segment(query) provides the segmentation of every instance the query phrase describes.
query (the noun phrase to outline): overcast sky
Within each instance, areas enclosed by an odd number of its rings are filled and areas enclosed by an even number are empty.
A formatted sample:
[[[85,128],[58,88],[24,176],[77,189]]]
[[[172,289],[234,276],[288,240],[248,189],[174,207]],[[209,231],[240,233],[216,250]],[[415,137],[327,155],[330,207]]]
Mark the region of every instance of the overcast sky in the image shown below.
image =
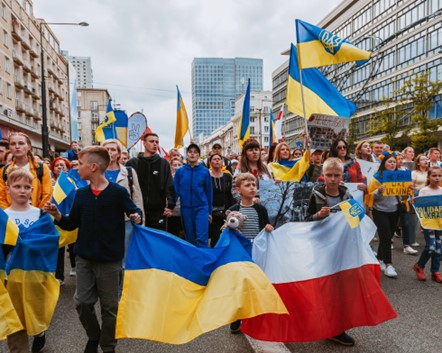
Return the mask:
[[[149,126],[160,135],[160,143],[167,149],[173,147],[176,113],[176,84],[180,88],[190,120],[192,119],[191,74],[191,64],[194,57],[221,57],[226,58],[241,57],[262,58],[264,62],[264,90],[271,90],[271,73],[288,58],[280,55],[295,40],[294,19],[298,18],[316,24],[339,4],[340,0],[140,0],[34,0],[34,16],[43,18],[48,22],[88,22],[90,27],[50,26],[59,39],[62,50],[68,50],[71,56],[91,56],[94,79],[94,88],[108,88],[114,103],[119,103],[129,116],[134,112],[142,110],[147,117]],[[186,145],[189,138],[185,137]]]

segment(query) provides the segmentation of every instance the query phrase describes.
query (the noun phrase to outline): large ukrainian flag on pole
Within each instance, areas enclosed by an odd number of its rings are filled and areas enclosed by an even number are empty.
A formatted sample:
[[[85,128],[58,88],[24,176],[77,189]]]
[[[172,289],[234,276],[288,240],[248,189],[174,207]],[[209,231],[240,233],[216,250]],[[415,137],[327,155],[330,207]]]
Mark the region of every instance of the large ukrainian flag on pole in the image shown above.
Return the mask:
[[[239,121],[238,130],[238,142],[241,148],[242,148],[244,142],[250,138],[250,80],[249,78],[246,92],[244,98],[243,106],[242,115]]]
[[[298,57],[296,48],[292,43],[291,48],[286,103],[290,112],[300,116],[304,115],[302,100],[301,84],[303,85],[303,89],[305,100],[305,115],[307,118],[314,114],[321,114],[345,117],[350,117],[356,110],[356,105],[348,100],[331,84],[319,70],[315,68],[299,70]],[[302,73],[302,82],[300,77]]]
[[[189,125],[187,112],[181,95],[177,85],[177,108],[176,129],[174,145],[175,148],[180,148],[184,147],[183,143],[183,139],[185,135],[189,129]]]
[[[111,103],[110,99],[107,108],[107,112],[104,121],[99,125],[95,131],[95,137],[97,142],[102,142],[108,139],[112,139],[116,138],[116,134],[115,127],[113,123],[115,123],[117,119],[116,119]]]
[[[251,247],[250,241],[234,230],[225,229],[215,248],[198,248],[168,233],[135,225],[133,235],[129,248],[126,265],[123,291],[118,310],[116,330],[116,338],[139,338],[174,344],[187,343],[200,335],[240,319],[253,317],[266,313],[286,314],[287,311],[276,291],[259,267],[254,263],[242,243]]]
[[[299,56],[299,65],[301,69],[324,66],[348,62],[355,61],[365,61],[370,58],[371,52],[359,49],[350,42],[337,36],[330,32],[303,21],[297,19],[295,22]]]

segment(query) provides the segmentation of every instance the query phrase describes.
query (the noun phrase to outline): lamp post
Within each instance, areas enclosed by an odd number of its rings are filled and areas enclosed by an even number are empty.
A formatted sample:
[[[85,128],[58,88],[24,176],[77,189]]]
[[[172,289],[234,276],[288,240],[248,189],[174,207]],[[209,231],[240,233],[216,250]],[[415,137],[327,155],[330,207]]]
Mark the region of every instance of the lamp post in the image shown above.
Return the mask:
[[[43,26],[52,25],[67,25],[87,27],[89,24],[85,22],[74,23],[66,22],[51,22],[49,23],[43,20],[40,20],[39,35],[40,33],[40,46],[41,50],[40,54],[41,64],[41,89],[42,111],[42,128],[41,132],[42,134],[42,149],[43,157],[49,157],[49,131],[48,127],[47,106],[46,87],[44,57],[43,34]]]

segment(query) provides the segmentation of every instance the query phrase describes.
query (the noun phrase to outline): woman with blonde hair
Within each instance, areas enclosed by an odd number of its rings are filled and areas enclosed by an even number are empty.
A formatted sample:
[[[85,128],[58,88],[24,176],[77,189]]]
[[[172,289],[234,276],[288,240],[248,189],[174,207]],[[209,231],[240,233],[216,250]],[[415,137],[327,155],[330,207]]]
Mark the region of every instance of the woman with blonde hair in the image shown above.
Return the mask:
[[[52,196],[52,181],[49,167],[41,162],[35,161],[32,151],[32,144],[30,138],[25,133],[19,132],[10,133],[9,140],[9,149],[12,155],[12,162],[5,165],[0,172],[0,208],[5,209],[11,206],[11,201],[10,196],[6,194],[6,182],[8,173],[15,168],[22,168],[30,172],[34,177],[32,184],[33,188],[31,198],[31,204],[35,207],[43,209],[45,203],[50,201]]]
[[[373,159],[371,147],[369,142],[365,140],[363,140],[356,146],[355,153],[355,157],[362,160],[371,162],[375,162],[374,157]]]

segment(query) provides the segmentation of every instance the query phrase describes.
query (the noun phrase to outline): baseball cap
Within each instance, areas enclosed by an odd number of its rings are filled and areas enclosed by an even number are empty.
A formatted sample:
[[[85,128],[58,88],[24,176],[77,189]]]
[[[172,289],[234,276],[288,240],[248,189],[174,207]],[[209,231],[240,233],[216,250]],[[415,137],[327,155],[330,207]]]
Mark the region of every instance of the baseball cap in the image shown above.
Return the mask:
[[[218,149],[222,148],[221,144],[219,143],[214,143],[212,147],[213,148],[220,148]]]
[[[197,144],[191,143],[187,148],[187,152],[190,148],[194,148],[197,149],[198,153],[201,154],[199,146]]]

